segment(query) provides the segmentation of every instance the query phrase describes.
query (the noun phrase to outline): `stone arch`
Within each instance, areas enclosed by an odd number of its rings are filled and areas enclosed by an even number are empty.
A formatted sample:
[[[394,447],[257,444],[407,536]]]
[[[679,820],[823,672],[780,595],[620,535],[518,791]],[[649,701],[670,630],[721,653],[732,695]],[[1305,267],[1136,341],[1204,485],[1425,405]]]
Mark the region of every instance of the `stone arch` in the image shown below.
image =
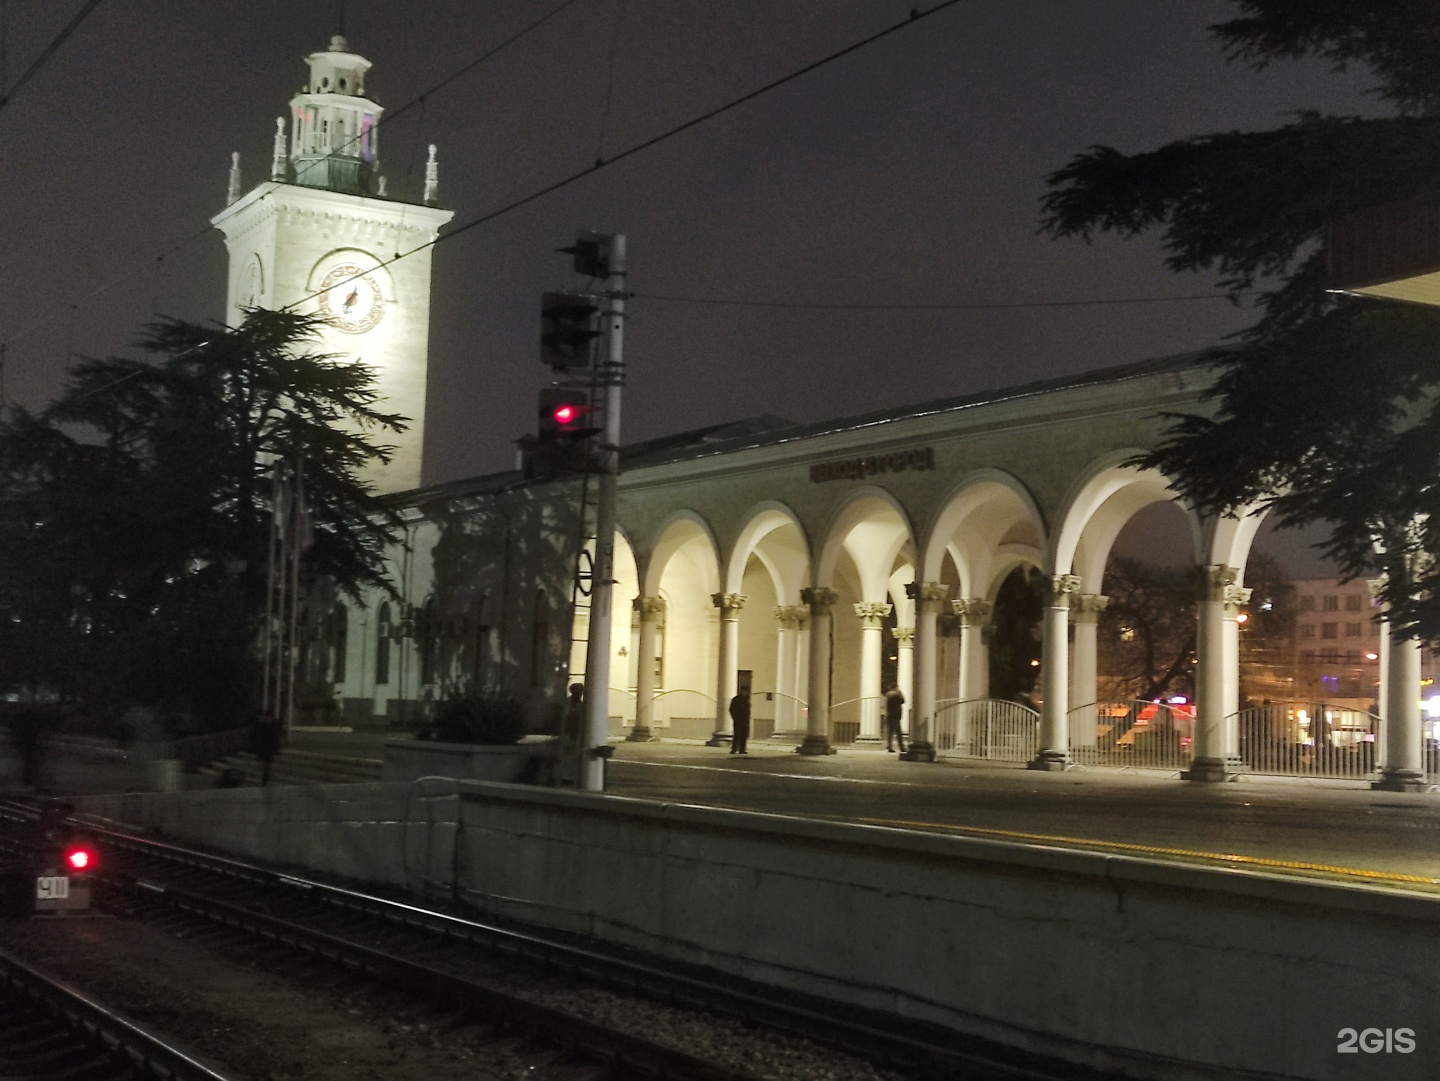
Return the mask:
[[[1079,575],[1082,592],[1099,592],[1109,551],[1121,529],[1137,511],[1153,503],[1163,501],[1178,501],[1190,526],[1193,556],[1197,564],[1201,559],[1201,522],[1189,505],[1179,501],[1168,480],[1157,471],[1140,469],[1128,463],[1142,451],[1119,450],[1092,464],[1064,498],[1046,555],[1046,570],[1053,575]]]
[[[851,494],[832,516],[822,533],[823,540],[815,563],[814,584],[821,587],[832,587],[841,554],[856,547],[850,543],[856,531],[876,518],[889,519],[864,540],[877,564],[882,562],[887,552],[892,563],[904,546],[916,536],[911,518],[894,496],[884,489],[874,486],[866,486]],[[885,565],[883,574],[871,575],[874,581],[862,581],[868,599],[880,599],[891,572],[890,565]]]
[[[752,508],[745,518],[744,523],[728,556],[724,561],[722,577],[727,592],[740,592],[749,557],[753,555],[762,560],[774,579],[777,595],[791,598],[809,576],[810,554],[809,539],[802,523],[790,507],[778,501],[765,501]],[[764,551],[764,539],[791,525],[798,535],[803,563],[798,574],[780,558]]]

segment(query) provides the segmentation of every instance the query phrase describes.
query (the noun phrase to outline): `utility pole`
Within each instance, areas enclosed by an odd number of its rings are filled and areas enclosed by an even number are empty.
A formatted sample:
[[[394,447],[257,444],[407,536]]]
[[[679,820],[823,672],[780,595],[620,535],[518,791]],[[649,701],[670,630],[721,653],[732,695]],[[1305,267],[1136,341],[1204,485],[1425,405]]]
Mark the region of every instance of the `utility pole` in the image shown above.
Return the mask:
[[[594,570],[585,673],[586,695],[586,723],[582,743],[579,788],[589,791],[604,791],[605,760],[610,754],[608,739],[608,700],[610,680],[612,605],[620,441],[621,395],[624,382],[623,337],[626,288],[626,239],[622,233],[609,238],[605,325],[607,357],[599,366],[597,383],[603,390],[603,432],[595,455],[598,478],[598,496]]]

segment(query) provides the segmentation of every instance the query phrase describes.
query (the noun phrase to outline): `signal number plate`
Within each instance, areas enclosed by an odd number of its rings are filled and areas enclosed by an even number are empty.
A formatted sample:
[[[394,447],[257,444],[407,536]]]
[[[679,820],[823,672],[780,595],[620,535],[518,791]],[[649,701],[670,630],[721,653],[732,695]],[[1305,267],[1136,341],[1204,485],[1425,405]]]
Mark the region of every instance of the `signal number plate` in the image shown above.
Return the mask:
[[[70,882],[68,876],[41,876],[36,878],[36,900],[59,900],[68,899]]]

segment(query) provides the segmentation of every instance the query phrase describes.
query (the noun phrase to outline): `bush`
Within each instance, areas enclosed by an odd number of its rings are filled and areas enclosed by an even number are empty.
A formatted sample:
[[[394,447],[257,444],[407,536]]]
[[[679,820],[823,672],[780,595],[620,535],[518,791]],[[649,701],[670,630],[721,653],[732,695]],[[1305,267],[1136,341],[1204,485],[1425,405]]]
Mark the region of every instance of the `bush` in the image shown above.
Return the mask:
[[[457,743],[514,745],[528,730],[528,720],[524,703],[517,698],[498,695],[450,698],[438,704],[433,717],[417,734],[418,739]]]

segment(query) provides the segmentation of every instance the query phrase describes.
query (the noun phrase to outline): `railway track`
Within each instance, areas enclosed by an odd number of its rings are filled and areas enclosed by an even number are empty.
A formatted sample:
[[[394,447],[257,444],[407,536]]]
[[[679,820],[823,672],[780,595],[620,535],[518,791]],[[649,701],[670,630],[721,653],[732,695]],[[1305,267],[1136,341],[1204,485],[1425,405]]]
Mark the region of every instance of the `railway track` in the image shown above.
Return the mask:
[[[762,1077],[878,1077],[1002,1081],[1090,1076],[920,1025],[626,954],[549,934],[502,926],[86,824],[86,832],[102,844],[112,905],[127,897],[132,914],[175,913],[351,970],[445,1009],[464,1008],[506,1031],[524,1032],[561,1051],[565,1060],[605,1065],[613,1078],[679,1078],[688,1081],[750,1081]]]
[[[92,1000],[0,951],[0,1078],[41,1081],[57,1078],[72,1078],[76,1081],[226,1081],[223,1077],[153,1035],[123,1019]]]

